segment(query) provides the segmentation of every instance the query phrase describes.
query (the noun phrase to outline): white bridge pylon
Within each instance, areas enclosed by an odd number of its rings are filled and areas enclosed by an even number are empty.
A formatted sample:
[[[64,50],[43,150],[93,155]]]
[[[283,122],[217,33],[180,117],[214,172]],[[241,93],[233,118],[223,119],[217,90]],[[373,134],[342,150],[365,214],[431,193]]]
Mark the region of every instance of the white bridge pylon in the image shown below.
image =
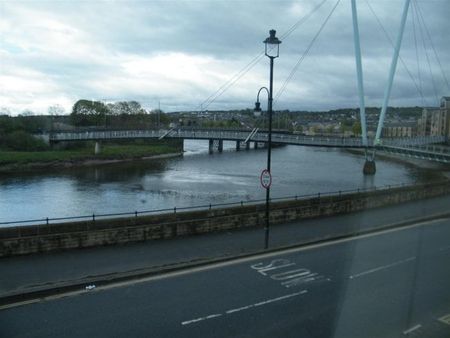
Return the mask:
[[[352,0],[351,4],[352,8],[353,27],[356,67],[357,73],[358,89],[360,108],[360,116],[362,136],[362,141],[363,145],[367,147],[368,143],[367,138],[367,132],[365,110],[364,90],[363,81],[363,76],[361,60],[360,40],[359,33],[356,4],[356,0]]]
[[[386,112],[388,105],[399,55],[405,25],[409,8],[410,0],[405,0],[401,22],[391,63],[389,73],[388,82],[384,94],[384,98],[379,118],[375,139],[375,145],[379,145]],[[367,131],[365,111],[363,76],[361,61],[360,39],[359,34],[359,30],[357,16],[356,0],[351,0],[354,36],[355,58],[357,71],[358,89],[360,108],[360,115],[362,134],[362,141],[363,145],[367,146]]]

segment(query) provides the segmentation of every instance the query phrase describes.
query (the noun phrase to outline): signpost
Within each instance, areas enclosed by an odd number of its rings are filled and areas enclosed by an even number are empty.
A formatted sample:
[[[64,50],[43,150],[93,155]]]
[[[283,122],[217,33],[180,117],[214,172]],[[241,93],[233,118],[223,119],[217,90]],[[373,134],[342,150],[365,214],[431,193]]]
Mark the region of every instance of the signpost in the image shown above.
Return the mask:
[[[261,174],[260,177],[260,181],[263,188],[268,189],[270,188],[272,182],[272,178],[270,173],[268,169],[264,169]]]

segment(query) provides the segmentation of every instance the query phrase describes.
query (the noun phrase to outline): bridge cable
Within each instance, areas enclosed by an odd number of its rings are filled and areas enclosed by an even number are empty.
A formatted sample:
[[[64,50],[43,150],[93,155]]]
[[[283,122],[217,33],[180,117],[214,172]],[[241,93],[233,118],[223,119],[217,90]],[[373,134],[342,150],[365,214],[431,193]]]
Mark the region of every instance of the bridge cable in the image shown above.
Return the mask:
[[[435,97],[435,101],[437,98],[437,91],[433,75],[431,71],[431,65],[430,63],[424,36],[424,33],[418,11],[417,10],[416,4],[413,0],[412,5],[412,11],[413,17],[416,17],[417,21],[418,31],[420,39],[422,43],[423,53],[424,51],[426,61],[427,61],[429,73],[432,81],[432,85]],[[427,106],[430,106],[427,101]],[[423,91],[423,86],[422,89]]]
[[[295,74],[305,58],[308,54],[314,44],[321,33],[328,22],[330,18],[339,4],[341,0],[337,0],[337,1],[332,9],[311,41],[295,65],[286,79],[283,83],[281,87],[276,94],[274,100],[276,102],[286,89],[287,86],[292,79]]]
[[[366,3],[370,10],[374,16],[377,22],[384,33],[385,36],[393,48],[395,49],[394,43],[391,38],[389,34],[381,22],[379,18],[372,7],[368,1],[369,0],[365,0]],[[424,98],[423,92],[419,86],[416,82],[411,72],[407,66],[403,58],[399,54],[399,58],[402,64],[402,65],[411,79],[417,91],[421,97],[422,101],[423,100],[426,102],[425,96]]]
[[[234,75],[205,100],[197,107],[201,109],[206,108],[216,100],[232,86],[243,76],[258,63],[260,59],[264,56],[264,52],[262,52],[253,59],[243,68],[239,72]]]
[[[280,36],[281,40],[283,40],[287,38],[290,34],[307,21],[316,11],[320,9],[320,7],[328,1],[329,0],[324,0],[316,6],[313,10],[299,20],[284,33]]]
[[[264,52],[261,52],[254,58],[244,67],[240,71],[234,75],[212,94],[197,107],[201,109],[206,108],[216,100],[223,94],[241,78],[257,64],[264,55]],[[283,40],[289,37],[289,35],[302,25],[317,11],[329,0],[323,0],[307,14],[304,16],[293,25],[284,33],[279,37]]]
[[[422,94],[423,92],[423,86],[421,73],[420,68],[420,60],[419,55],[417,38],[416,27],[416,14],[414,10],[411,17],[412,17],[413,32],[415,49],[417,68],[417,74],[420,91]],[[422,104],[425,108],[425,102],[424,97],[425,96],[421,95]],[[414,0],[413,2],[413,9],[414,9]]]
[[[445,83],[447,87],[447,91],[450,91],[450,86],[449,81],[445,73],[435,47],[430,33],[426,24],[426,22],[423,17],[423,14],[418,2],[413,0],[413,4],[415,4],[416,11],[420,17],[421,19],[426,32],[436,59],[438,63],[441,72]]]
[[[436,83],[433,75],[429,54],[427,48],[426,40],[423,26],[423,22],[419,21],[419,25],[422,41],[423,46],[425,54],[429,72],[435,97],[436,102],[438,102],[439,101],[438,97],[438,93]],[[417,11],[417,7],[413,7],[416,11]]]

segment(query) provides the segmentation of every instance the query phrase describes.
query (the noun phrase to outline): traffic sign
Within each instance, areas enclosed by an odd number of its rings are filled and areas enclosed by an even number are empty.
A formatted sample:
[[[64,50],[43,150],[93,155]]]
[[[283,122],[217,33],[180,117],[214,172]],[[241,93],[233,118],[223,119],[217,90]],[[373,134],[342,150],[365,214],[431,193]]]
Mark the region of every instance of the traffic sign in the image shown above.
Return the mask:
[[[261,185],[266,189],[270,188],[272,182],[272,178],[270,172],[266,169],[265,168],[262,172],[260,177]]]

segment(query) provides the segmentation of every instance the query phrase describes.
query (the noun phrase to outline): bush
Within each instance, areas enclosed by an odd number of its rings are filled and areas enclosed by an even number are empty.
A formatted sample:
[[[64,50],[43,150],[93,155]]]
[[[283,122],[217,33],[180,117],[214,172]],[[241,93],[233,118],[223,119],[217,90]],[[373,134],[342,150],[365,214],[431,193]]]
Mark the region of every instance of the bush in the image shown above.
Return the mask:
[[[41,151],[48,150],[49,146],[41,139],[37,138],[32,135],[27,133],[24,131],[18,130],[20,131],[14,131],[3,136],[0,140],[0,147],[10,150],[23,151]]]

